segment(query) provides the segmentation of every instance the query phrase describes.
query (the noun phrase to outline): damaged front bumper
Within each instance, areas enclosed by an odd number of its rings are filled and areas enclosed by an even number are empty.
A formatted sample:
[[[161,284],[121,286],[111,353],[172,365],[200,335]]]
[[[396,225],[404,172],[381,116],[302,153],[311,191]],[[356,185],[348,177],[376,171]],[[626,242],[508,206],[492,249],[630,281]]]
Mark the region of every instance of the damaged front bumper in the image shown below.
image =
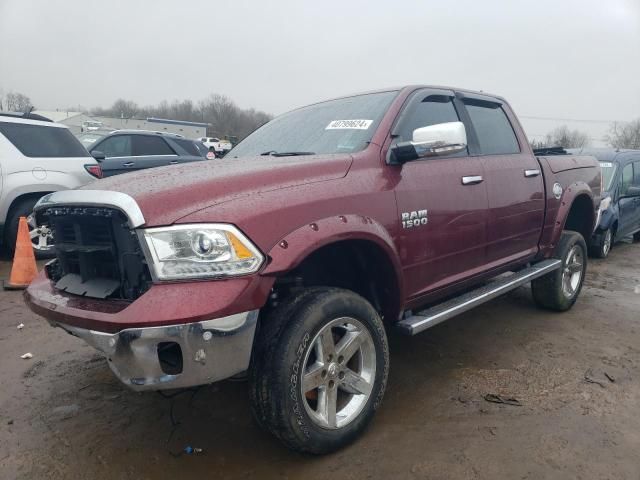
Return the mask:
[[[258,315],[258,309],[221,318],[198,322],[159,327],[129,328],[113,334],[86,329],[50,321],[52,325],[63,329],[69,333],[82,339],[104,354],[112,371],[125,384],[136,391],[182,388],[211,383],[248,370]]]

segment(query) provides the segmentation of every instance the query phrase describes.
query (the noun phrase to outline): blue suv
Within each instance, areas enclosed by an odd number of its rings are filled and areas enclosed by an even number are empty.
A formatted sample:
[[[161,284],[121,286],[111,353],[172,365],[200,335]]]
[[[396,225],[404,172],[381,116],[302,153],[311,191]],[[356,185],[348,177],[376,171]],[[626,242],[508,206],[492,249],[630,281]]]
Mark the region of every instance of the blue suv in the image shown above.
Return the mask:
[[[601,216],[595,232],[591,239],[590,248],[591,255],[601,258],[607,257],[615,241],[632,234],[635,241],[640,240],[640,150],[631,150],[607,148],[597,149],[585,149],[567,150],[572,153],[591,155],[598,159],[602,168],[603,186],[602,198],[604,199]]]

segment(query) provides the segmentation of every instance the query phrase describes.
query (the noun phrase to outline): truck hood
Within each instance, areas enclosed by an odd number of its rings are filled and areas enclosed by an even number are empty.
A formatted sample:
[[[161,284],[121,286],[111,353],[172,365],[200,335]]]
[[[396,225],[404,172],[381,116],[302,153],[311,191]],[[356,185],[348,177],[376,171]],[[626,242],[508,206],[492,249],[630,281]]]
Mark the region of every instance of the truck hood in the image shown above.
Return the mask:
[[[345,177],[352,162],[352,156],[342,155],[321,155],[290,157],[277,157],[269,156],[199,162],[149,169],[111,177],[94,182],[82,188],[89,190],[104,190],[122,192],[134,198],[142,211],[146,221],[145,226],[159,226],[172,224],[181,218],[202,209],[243,197],[264,192]]]

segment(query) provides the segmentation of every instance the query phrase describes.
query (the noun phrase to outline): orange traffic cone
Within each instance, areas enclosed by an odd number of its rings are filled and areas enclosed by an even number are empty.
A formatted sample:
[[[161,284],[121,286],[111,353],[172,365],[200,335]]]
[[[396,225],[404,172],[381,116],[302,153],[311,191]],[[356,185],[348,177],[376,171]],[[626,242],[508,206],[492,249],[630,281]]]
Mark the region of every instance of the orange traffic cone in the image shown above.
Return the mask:
[[[25,217],[20,217],[16,242],[14,258],[9,281],[4,283],[4,289],[25,289],[37,275],[37,267],[33,250],[33,246],[30,238],[28,225]]]

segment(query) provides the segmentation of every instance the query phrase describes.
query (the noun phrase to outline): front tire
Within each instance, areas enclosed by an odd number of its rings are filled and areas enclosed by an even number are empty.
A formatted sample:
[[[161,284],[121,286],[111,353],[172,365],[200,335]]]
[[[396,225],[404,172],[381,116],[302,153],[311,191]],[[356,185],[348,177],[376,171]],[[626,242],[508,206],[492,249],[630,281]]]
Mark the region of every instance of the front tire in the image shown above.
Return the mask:
[[[570,309],[575,303],[580,292],[585,278],[587,263],[587,249],[585,241],[580,233],[566,230],[562,234],[553,256],[563,262],[560,268],[531,282],[534,301],[543,308],[558,311],[565,311]]]
[[[380,316],[364,298],[350,291],[336,288],[315,288],[289,298],[265,319],[257,341],[250,377],[252,409],[258,423],[272,433],[291,449],[304,453],[324,454],[341,448],[359,436],[370,422],[384,395],[389,365],[387,337]]]
[[[598,245],[593,246],[590,251],[591,255],[594,257],[603,259],[607,257],[610,252],[614,242],[614,233],[611,227],[602,234],[602,237]]]

